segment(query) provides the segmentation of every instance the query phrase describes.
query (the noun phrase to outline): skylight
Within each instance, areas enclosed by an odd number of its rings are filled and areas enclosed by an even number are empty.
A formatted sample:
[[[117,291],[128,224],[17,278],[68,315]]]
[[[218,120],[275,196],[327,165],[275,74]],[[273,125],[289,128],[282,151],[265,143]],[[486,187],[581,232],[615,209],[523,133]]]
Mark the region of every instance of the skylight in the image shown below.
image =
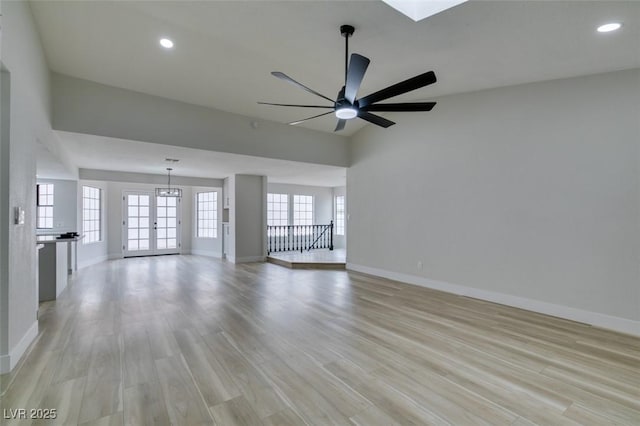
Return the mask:
[[[384,2],[416,22],[468,1],[469,0],[381,0]]]

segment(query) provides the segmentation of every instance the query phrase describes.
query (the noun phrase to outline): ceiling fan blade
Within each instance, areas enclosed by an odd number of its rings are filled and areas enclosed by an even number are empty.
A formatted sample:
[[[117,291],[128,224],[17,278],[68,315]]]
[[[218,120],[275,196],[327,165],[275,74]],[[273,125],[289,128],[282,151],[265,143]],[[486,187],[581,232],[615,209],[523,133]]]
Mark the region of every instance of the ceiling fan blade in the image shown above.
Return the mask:
[[[333,111],[329,111],[329,112],[324,113],[310,117],[300,120],[288,123],[290,125],[296,125],[312,119],[316,118],[333,113]]]
[[[342,130],[345,128],[346,122],[348,120],[343,119],[339,119],[338,121],[335,129],[334,132],[337,132]]]
[[[395,123],[382,117],[378,116],[362,110],[358,111],[358,117],[359,117],[369,122],[385,128],[387,128],[395,124]]]
[[[380,101],[406,93],[434,83],[437,81],[434,71],[430,71],[393,85],[365,97],[358,100],[360,108],[365,107],[374,103]]]
[[[345,97],[352,105],[354,102],[357,94],[370,61],[369,59],[361,55],[355,53],[351,55],[348,69],[345,87]]]
[[[290,77],[281,72],[275,71],[270,73],[276,77],[292,84],[299,87],[308,92],[314,94],[327,100],[334,103],[335,101],[321,94],[294,80]]]
[[[287,104],[273,103],[263,102],[257,102],[258,104],[265,105],[279,106],[292,107],[313,108],[333,109],[336,107],[332,106],[311,105]]]
[[[379,104],[368,105],[367,107],[360,108],[365,111],[382,112],[407,112],[430,111],[436,104],[436,102],[422,102],[420,103],[401,103]]]

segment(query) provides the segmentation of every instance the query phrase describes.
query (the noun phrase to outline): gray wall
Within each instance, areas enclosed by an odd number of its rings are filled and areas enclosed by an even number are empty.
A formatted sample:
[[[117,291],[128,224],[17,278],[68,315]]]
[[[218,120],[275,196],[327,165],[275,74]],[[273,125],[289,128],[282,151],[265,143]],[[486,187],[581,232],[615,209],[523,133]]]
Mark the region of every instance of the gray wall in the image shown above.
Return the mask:
[[[251,126],[252,118],[108,86],[54,73],[52,77],[53,115],[53,128],[61,130],[193,148],[312,163],[342,166],[348,166],[348,149],[347,138],[337,135],[324,133],[273,122],[261,121],[257,129]]]
[[[54,187],[53,229],[37,229],[36,234],[59,234],[64,232],[81,230],[78,226],[78,213],[77,209],[78,189],[78,182],[74,180],[39,179],[35,180],[37,184],[44,183],[52,183]]]
[[[353,138],[352,161],[346,180],[349,193],[348,261],[351,267],[398,276],[425,285],[449,284],[463,286],[472,295],[497,299],[502,295],[513,296],[502,300],[525,305],[530,301],[566,308],[557,310],[558,316],[566,313],[640,334],[640,175],[640,69],[626,71],[490,90],[441,98],[430,114],[389,114],[398,124],[384,131],[368,125]]]
[[[231,199],[232,203],[230,207],[230,231],[232,235],[230,247],[230,260],[238,263],[242,262],[263,260],[265,256],[266,220],[266,198],[267,184],[266,177],[262,176],[237,174],[230,177],[229,184],[230,191],[233,195]]]
[[[8,273],[9,233],[8,225],[10,221],[9,188],[9,131],[10,119],[10,74],[2,69],[0,73],[0,225],[0,269],[0,357],[8,357],[8,324],[9,320],[8,293],[9,282]],[[0,365],[0,374],[9,367]]]
[[[14,366],[37,332],[36,312],[38,307],[36,277],[35,216],[35,146],[37,139],[47,146],[53,139],[50,124],[49,74],[36,29],[27,3],[23,1],[2,3],[2,62],[11,74],[10,121],[10,139],[2,138],[3,154],[8,152],[8,157],[2,156],[2,170],[8,165],[8,203],[3,191],[3,208],[9,208],[11,212],[15,206],[24,207],[26,214],[25,225],[13,225],[11,221],[3,222],[2,226],[8,226],[8,246],[10,250],[5,255],[8,272],[7,281],[0,283],[5,287],[1,293],[7,295],[8,312],[0,327],[5,328],[1,334],[4,341],[0,345],[3,351],[0,355],[0,368],[6,370],[8,366]]]

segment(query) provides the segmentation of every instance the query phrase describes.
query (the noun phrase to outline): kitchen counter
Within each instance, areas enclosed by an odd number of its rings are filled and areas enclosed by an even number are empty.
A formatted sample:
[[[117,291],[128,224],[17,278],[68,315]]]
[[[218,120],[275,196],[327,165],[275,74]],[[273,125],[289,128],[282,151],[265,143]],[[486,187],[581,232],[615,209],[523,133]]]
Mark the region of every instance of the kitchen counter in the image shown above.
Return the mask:
[[[38,261],[39,269],[38,275],[39,291],[39,301],[55,300],[66,287],[68,280],[68,275],[77,269],[77,242],[83,238],[83,236],[67,238],[59,238],[55,235],[38,235],[36,239],[36,244],[43,247],[39,252],[39,257]]]
[[[68,248],[66,242],[58,244],[56,240],[38,242],[44,246],[39,252],[38,261],[39,269],[38,273],[39,277],[38,281],[39,285],[39,301],[42,302],[56,299],[62,291],[66,288],[68,280]]]
[[[67,248],[67,252],[68,266],[67,264],[68,273],[71,274],[77,270],[77,242],[83,239],[84,235],[76,237],[66,238],[57,238],[57,235],[36,235],[36,244],[43,244],[68,243]]]

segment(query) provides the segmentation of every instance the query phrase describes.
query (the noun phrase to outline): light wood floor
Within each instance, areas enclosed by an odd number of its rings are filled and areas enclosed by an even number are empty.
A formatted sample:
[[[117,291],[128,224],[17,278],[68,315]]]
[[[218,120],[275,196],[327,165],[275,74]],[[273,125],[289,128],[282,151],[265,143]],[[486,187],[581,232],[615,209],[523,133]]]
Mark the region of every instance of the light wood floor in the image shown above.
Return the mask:
[[[41,307],[41,336],[15,377],[2,377],[13,382],[3,397],[2,408],[57,408],[57,424],[119,425],[124,424],[195,424],[246,425],[357,424],[361,425],[466,424],[560,425],[565,424],[640,424],[640,339],[507,307],[343,271],[292,270],[269,264],[235,265],[198,256],[167,256],[109,261],[79,271],[62,297]]]

